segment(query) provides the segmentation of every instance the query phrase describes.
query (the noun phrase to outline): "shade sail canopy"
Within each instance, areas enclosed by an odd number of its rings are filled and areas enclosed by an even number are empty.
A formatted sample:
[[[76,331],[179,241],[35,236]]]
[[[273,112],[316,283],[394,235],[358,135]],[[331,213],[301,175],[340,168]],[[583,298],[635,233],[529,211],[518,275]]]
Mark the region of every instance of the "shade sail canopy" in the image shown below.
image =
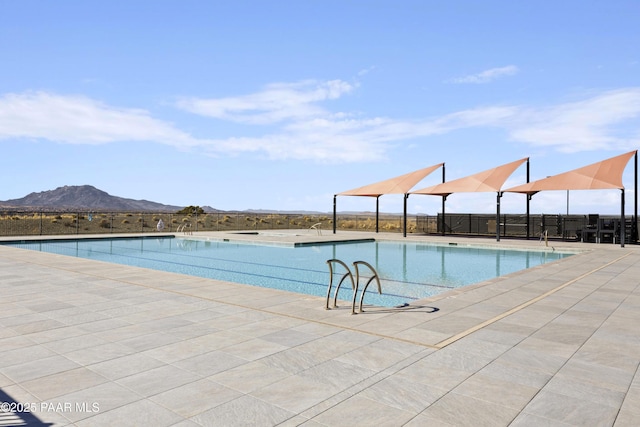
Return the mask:
[[[637,150],[630,152],[583,167],[570,171],[507,189],[504,191],[530,194],[534,194],[540,191],[571,190],[623,189],[622,176],[625,168],[629,160],[636,154]]]
[[[337,194],[344,196],[362,196],[377,197],[386,194],[405,194],[419,182],[431,173],[444,165],[443,163],[435,165],[412,172],[393,178],[343,192]]]
[[[410,194],[421,194],[447,196],[447,195],[460,192],[495,192],[499,191],[504,183],[513,172],[521,165],[529,159],[527,157],[519,160],[500,166],[466,177],[450,181],[422,189],[410,192]]]

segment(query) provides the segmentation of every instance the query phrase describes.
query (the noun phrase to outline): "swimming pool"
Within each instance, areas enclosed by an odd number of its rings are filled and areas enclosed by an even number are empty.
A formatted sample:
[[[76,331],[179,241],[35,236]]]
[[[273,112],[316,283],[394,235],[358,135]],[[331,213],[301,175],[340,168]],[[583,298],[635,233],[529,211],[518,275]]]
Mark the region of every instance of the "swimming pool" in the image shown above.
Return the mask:
[[[30,241],[4,243],[9,246],[159,270],[320,296],[325,296],[329,280],[328,259],[340,259],[350,266],[355,261],[361,260],[373,265],[381,279],[382,296],[371,285],[365,297],[365,303],[387,307],[399,305],[566,257],[572,253],[541,251],[531,251],[436,245],[422,243],[378,241],[297,246],[262,245],[237,242],[190,239],[166,237],[168,238],[94,239]],[[350,301],[352,297],[351,287],[346,284],[341,288],[339,299]],[[340,279],[345,270],[336,268],[334,282]],[[370,276],[368,269],[363,275]]]

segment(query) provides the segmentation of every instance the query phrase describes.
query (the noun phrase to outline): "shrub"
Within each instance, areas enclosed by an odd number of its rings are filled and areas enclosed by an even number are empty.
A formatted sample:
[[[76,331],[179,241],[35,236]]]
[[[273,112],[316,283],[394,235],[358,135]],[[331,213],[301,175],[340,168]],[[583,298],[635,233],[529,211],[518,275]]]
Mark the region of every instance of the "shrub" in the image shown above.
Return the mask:
[[[349,220],[347,221],[343,221],[341,224],[341,228],[347,229],[351,229],[355,228],[355,221]]]
[[[199,206],[188,206],[178,211],[177,214],[188,215],[194,214],[194,210],[198,215],[203,214],[204,214],[204,210]]]

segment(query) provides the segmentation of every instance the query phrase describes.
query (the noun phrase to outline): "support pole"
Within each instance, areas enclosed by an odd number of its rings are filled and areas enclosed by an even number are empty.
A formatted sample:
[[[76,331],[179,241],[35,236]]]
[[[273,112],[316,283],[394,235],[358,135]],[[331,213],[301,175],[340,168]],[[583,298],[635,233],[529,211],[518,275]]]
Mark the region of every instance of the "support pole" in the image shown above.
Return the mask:
[[[442,234],[444,237],[445,233],[445,228],[446,224],[445,219],[445,207],[446,195],[442,195]],[[442,171],[442,183],[445,183],[445,165],[443,162]]]
[[[403,237],[406,237],[407,235],[407,200],[409,195],[406,192],[404,195],[404,199],[403,228]]]
[[[497,206],[496,227],[496,241],[500,242],[500,206],[502,193],[499,190],[497,193]]]
[[[380,232],[379,231],[379,199],[380,195],[376,196],[376,233]]]
[[[445,228],[446,224],[445,217],[445,205],[446,197],[448,196],[442,196],[442,236],[446,235],[445,234]]]
[[[336,201],[337,195],[334,195],[333,200],[333,234],[336,234],[337,219],[336,206]]]
[[[530,203],[531,197],[527,192],[526,197],[526,239],[529,240],[530,238]],[[529,183],[530,181],[530,163],[529,159],[527,159],[526,176],[526,182]]]
[[[636,241],[633,243],[638,243],[638,230],[637,226],[638,218],[638,152],[636,151],[634,159],[634,193],[635,191],[634,198],[634,211],[632,231],[632,239]]]
[[[620,241],[621,247],[625,247],[626,222],[625,217],[625,190],[623,187],[621,190],[621,207],[620,230]]]

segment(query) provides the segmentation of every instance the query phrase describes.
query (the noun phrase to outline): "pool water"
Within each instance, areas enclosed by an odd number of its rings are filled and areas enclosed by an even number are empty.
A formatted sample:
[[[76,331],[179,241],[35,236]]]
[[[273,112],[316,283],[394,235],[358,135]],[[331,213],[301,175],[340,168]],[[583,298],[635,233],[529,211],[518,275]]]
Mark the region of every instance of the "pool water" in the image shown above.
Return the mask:
[[[370,286],[365,297],[365,303],[381,306],[396,306],[503,275],[567,257],[572,253],[541,251],[507,250],[475,247],[443,246],[412,242],[371,242],[324,244],[293,247],[289,246],[263,245],[234,242],[175,238],[134,238],[130,239],[108,239],[44,241],[9,243],[9,246],[159,270],[320,296],[325,296],[329,280],[329,270],[326,261],[330,259],[340,259],[351,268],[355,279],[354,261],[366,261],[376,269],[381,280],[383,294],[379,296],[375,285]],[[352,291],[348,281],[341,288],[339,299],[351,301]],[[334,285],[338,282],[346,270],[335,264],[334,273]],[[361,289],[370,275],[369,269],[361,269]]]

